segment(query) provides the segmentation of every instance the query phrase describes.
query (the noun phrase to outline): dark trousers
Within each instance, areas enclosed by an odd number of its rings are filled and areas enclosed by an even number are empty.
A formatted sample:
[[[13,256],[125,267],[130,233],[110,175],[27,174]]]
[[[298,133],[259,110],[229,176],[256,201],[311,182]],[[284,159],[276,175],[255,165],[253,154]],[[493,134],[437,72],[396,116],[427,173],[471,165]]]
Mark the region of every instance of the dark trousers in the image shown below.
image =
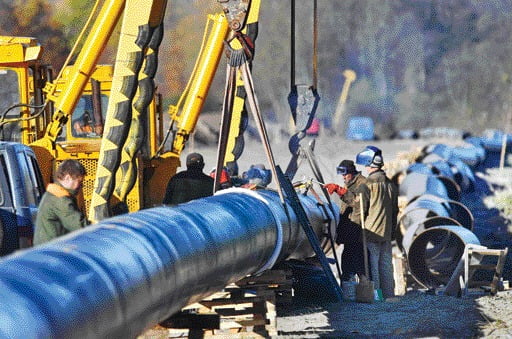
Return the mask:
[[[349,280],[351,276],[356,274],[360,276],[365,274],[364,263],[363,250],[363,246],[362,242],[349,242],[345,243],[341,257],[341,263],[342,275],[341,280],[345,281]]]

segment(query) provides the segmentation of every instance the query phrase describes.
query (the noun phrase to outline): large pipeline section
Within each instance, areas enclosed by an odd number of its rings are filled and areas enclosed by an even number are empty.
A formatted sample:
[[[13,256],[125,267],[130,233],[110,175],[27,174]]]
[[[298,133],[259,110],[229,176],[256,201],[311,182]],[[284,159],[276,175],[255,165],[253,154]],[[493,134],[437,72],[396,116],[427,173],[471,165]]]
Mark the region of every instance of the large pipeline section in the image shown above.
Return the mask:
[[[414,278],[428,288],[434,289],[442,285],[446,285],[450,279],[458,264],[467,245],[481,245],[475,234],[468,230],[459,226],[437,226],[425,230],[417,236],[408,251],[409,263],[409,268],[411,273]]]
[[[158,207],[112,218],[51,242],[5,258],[0,266],[0,338],[134,338],[145,330],[177,312],[185,306],[201,299],[248,275],[263,271],[286,259],[293,258],[306,258],[314,253],[291,207],[282,205],[277,193],[270,191],[252,191],[244,189],[227,189],[213,196],[173,207]],[[326,230],[325,219],[337,220],[339,211],[335,209],[336,216],[327,216],[314,198],[301,195],[300,199],[315,233],[321,239]]]

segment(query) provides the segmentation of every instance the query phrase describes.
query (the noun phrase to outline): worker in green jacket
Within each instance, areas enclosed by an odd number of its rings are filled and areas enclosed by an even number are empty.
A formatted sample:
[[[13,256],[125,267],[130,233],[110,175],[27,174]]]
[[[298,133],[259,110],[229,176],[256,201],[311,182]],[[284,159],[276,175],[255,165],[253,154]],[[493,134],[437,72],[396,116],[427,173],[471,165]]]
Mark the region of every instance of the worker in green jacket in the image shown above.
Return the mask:
[[[394,277],[392,259],[392,236],[397,224],[398,206],[398,189],[394,183],[388,178],[382,168],[384,164],[382,153],[380,149],[374,146],[368,146],[361,152],[357,154],[356,163],[364,166],[368,174],[366,181],[361,187],[363,202],[363,214],[365,218],[365,222],[364,226],[369,256],[371,277],[377,290],[381,288],[384,298],[390,298],[394,296]]]
[[[40,202],[36,219],[34,239],[34,245],[38,245],[84,227],[88,224],[84,215],[78,206],[76,198],[81,189],[86,172],[85,168],[78,161],[69,159],[62,162],[56,171],[54,179],[55,183],[50,183],[47,188]]]

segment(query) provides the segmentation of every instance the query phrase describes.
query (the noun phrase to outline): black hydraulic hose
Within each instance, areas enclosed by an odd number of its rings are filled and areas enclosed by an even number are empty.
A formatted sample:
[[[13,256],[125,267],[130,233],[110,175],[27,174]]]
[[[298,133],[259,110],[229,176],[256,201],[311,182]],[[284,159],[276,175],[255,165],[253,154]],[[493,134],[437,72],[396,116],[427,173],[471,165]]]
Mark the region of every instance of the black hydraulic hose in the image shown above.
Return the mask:
[[[130,123],[132,119],[132,100],[136,94],[138,82],[137,76],[144,60],[144,50],[147,46],[152,36],[153,29],[148,25],[139,26],[139,32],[135,43],[139,49],[135,52],[131,52],[126,67],[132,71],[132,75],[123,76],[123,83],[121,87],[121,93],[125,100],[116,103],[112,119],[123,123],[120,124],[107,126],[103,136],[102,147],[102,151],[103,157],[100,156],[94,190],[90,208],[91,220],[96,221],[101,220],[110,216],[108,201],[114,190],[116,172],[119,167],[121,160],[121,153],[119,148],[124,146],[129,133]],[[103,145],[109,145],[109,149],[103,149]],[[95,199],[94,195],[101,197]]]
[[[163,36],[163,24],[160,24],[153,32],[148,46],[151,53],[147,54],[145,58],[145,66],[143,72],[143,78],[138,81],[139,91],[139,96],[133,106],[132,119],[127,140],[123,148],[123,152],[120,165],[121,175],[121,179],[116,188],[116,193],[120,201],[124,202],[128,194],[134,186],[137,178],[137,173],[136,154],[141,148],[146,137],[148,114],[148,107],[153,98],[155,90],[155,85],[154,78],[157,70],[158,60],[158,49],[161,43]]]

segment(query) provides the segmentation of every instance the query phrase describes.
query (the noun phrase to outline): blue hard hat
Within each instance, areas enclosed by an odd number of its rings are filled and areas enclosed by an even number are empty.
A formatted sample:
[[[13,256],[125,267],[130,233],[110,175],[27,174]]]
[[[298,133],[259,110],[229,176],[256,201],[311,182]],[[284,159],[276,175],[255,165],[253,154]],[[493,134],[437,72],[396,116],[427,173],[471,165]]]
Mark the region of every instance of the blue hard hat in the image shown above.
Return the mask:
[[[357,154],[356,159],[356,163],[360,165],[364,165],[366,167],[372,167],[379,168],[383,166],[383,162],[382,151],[378,148],[374,146],[367,146],[364,150]]]
[[[252,180],[257,182],[262,186],[266,186],[271,183],[272,177],[272,175],[271,170],[267,169],[262,165],[251,165],[251,166],[248,171],[243,173],[243,178],[250,181]]]

